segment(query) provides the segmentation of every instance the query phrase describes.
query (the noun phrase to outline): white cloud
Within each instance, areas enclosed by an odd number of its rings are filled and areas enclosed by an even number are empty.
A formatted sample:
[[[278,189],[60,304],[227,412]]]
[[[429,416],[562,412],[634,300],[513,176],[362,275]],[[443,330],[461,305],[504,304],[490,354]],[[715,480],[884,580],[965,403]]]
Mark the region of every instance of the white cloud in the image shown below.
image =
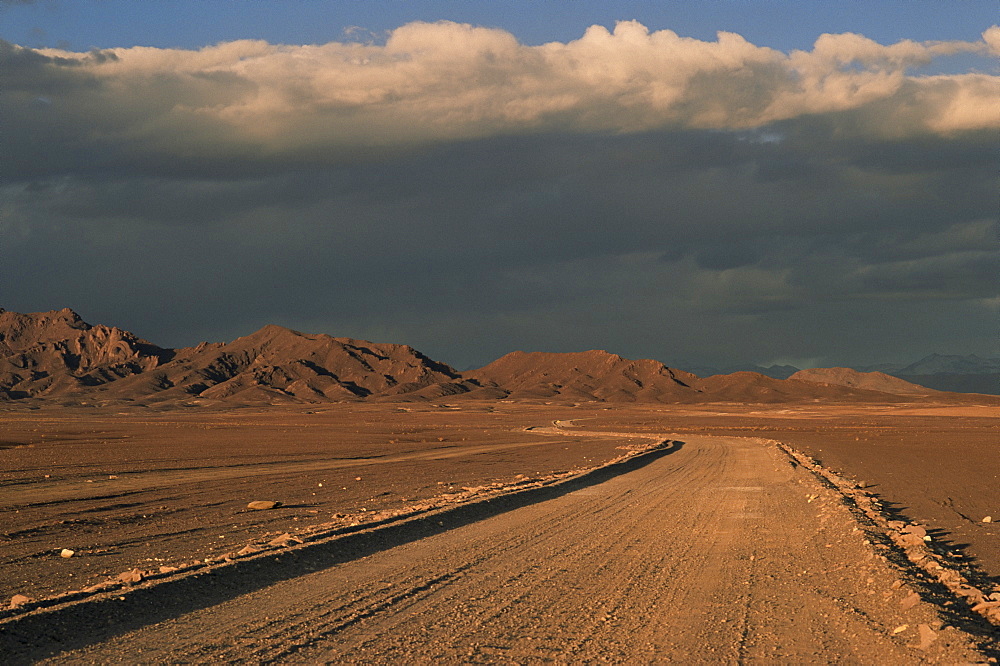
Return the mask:
[[[1000,56],[1000,26],[993,25],[983,33],[983,38],[988,47],[990,53],[996,56]]]
[[[997,53],[1000,27],[989,28],[980,42],[902,42],[885,46],[856,34],[822,35],[811,50],[786,54],[749,43],[738,34],[721,32],[713,42],[681,37],[669,30],[651,32],[635,21],[625,21],[612,31],[593,25],[579,40],[525,47],[506,31],[447,22],[407,24],[393,31],[384,45],[333,42],[321,45],[289,46],[249,40],[224,43],[194,51],[140,47],[113,49],[97,55],[46,49],[25,63],[32,75],[18,78],[16,89],[0,92],[0,109],[29,131],[39,115],[25,112],[25,101],[43,95],[52,101],[47,120],[84,142],[131,144],[135,149],[188,158],[203,155],[309,156],[321,160],[352,150],[555,130],[573,132],[628,132],[664,128],[738,129],[760,127],[776,121],[852,110],[860,114],[861,131],[899,135],[952,132],[1000,127],[1000,77],[984,74],[920,77],[907,72],[940,56],[962,52]]]

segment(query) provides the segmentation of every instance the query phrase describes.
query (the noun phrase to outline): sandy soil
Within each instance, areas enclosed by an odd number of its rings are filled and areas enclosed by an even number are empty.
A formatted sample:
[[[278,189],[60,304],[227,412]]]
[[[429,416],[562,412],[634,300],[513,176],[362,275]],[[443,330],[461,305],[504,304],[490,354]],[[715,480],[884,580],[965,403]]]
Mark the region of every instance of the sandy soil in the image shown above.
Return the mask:
[[[977,515],[1000,515],[996,465],[1000,411],[949,412],[950,407],[804,406],[765,410],[736,404],[693,407],[517,404],[496,402],[456,406],[364,404],[254,410],[115,413],[76,409],[0,412],[0,567],[0,594],[37,597],[86,587],[128,571],[224,560],[249,543],[332,525],[362,526],[398,512],[428,509],[467,499],[493,484],[518,484],[603,463],[647,442],[639,438],[571,436],[573,429],[677,434],[682,449],[614,479],[398,545],[389,541],[362,557],[264,588],[228,594],[203,609],[184,606],[115,641],[66,656],[67,660],[213,661],[219,659],[392,659],[410,653],[429,660],[472,661],[568,659],[753,661],[842,658],[859,664],[970,659],[970,638],[941,624],[960,624],[941,606],[898,607],[915,583],[892,569],[865,541],[865,529],[804,471],[791,467],[776,449],[747,437],[786,441],[832,468],[864,481],[900,515],[924,523],[977,573],[1000,585],[1000,552],[995,524],[978,522]],[[279,500],[285,505],[265,512],[245,509],[251,500]],[[567,430],[525,433],[525,429],[558,421]],[[228,653],[218,642],[222,633],[237,634]]]
[[[3,448],[0,457],[0,599],[20,594],[36,598],[90,586],[133,568],[154,570],[236,552],[249,542],[336,521],[344,525],[373,520],[383,512],[420,506],[428,500],[499,482],[509,483],[602,463],[621,455],[628,441],[534,436],[522,431],[564,413],[543,407],[476,406],[459,409],[421,405],[397,407],[361,404],[312,409],[106,413],[77,409],[1,412]],[[247,511],[249,501],[280,501],[284,505],[271,511]],[[75,551],[70,559],[59,557],[63,548]]]
[[[613,413],[579,423],[593,426],[629,424],[634,429],[659,430],[672,426],[680,438],[689,433],[728,434],[769,438],[786,442],[822,463],[825,467],[864,482],[871,492],[883,499],[887,509],[898,517],[928,526],[935,540],[948,545],[957,560],[979,570],[995,584],[1000,585],[1000,408],[989,406],[859,406],[845,405],[781,407],[763,410],[758,406],[719,405],[688,409],[671,408],[620,415]],[[989,515],[995,522],[981,522]]]

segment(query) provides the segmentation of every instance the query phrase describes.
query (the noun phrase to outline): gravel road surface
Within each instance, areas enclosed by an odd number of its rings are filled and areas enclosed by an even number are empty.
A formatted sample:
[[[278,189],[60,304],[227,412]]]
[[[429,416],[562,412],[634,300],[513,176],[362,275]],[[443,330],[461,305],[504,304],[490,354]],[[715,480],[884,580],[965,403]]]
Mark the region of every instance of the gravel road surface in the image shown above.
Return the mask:
[[[542,501],[298,577],[50,658],[51,663],[299,662],[458,663],[573,661],[716,663],[949,663],[982,661],[968,634],[948,625],[939,609],[920,600],[877,551],[837,496],[774,447],[743,438],[690,436],[677,448],[626,474]]]

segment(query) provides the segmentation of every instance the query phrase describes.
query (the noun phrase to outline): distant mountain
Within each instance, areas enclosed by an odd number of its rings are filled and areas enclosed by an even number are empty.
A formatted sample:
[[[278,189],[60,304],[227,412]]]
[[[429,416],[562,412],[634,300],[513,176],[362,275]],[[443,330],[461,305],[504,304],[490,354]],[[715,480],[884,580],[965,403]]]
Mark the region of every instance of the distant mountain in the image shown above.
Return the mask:
[[[143,377],[130,378],[113,387],[114,393],[149,395],[159,399],[196,396],[207,399],[245,402],[286,401],[318,402],[400,396],[421,392],[434,397],[456,392],[463,393],[479,387],[466,381],[451,367],[432,360],[407,345],[383,344],[319,334],[306,334],[270,324],[256,332],[228,343],[203,344],[196,347],[177,350],[175,359]]]
[[[320,401],[402,397],[415,394],[431,397],[473,391],[480,387],[462,378],[453,368],[430,359],[406,345],[380,344],[346,338],[304,334],[277,326],[267,326],[252,334],[227,343],[204,343],[195,347],[170,350],[160,348],[119,329],[86,324],[75,312],[68,310],[24,315],[5,311],[0,314],[0,397],[11,399],[31,397],[72,398],[84,392],[99,400],[136,400],[159,401],[198,398],[235,402]]]
[[[464,373],[466,377],[507,390],[512,399],[580,400],[584,401],[684,403],[721,402],[776,403],[809,400],[848,401],[891,401],[896,394],[849,386],[769,377],[759,373],[744,371],[701,378],[691,373],[675,369],[653,360],[629,360],[605,351],[592,350],[587,352],[569,353],[513,352],[478,370]]]
[[[893,375],[907,381],[940,391],[964,393],[975,393],[993,395],[1000,395],[1000,373],[980,374],[964,374],[938,373],[926,375],[913,375],[903,374]]]
[[[692,386],[698,379],[697,375],[670,368],[654,360],[628,360],[605,351],[593,350],[573,353],[513,352],[479,369],[464,373],[465,377],[502,388],[514,399],[548,399],[595,400],[622,402],[669,402],[687,397],[698,391]]]
[[[741,368],[741,370],[747,370],[760,373],[766,376],[778,379],[786,379],[790,377],[799,370],[797,367],[789,365],[773,365],[766,367],[756,366],[748,368]],[[735,372],[735,369],[728,372]]]
[[[897,370],[891,374],[908,375],[961,374],[993,374],[1000,373],[1000,358],[985,359],[975,355],[950,355],[932,354],[918,361]]]
[[[862,371],[880,371],[901,379],[941,391],[990,394],[1000,395],[1000,358],[983,358],[976,355],[952,355],[932,354],[908,365],[888,364],[856,368]]]
[[[823,368],[800,370],[792,375],[791,379],[799,380],[828,385],[837,385],[903,395],[907,394],[924,395],[933,393],[933,390],[881,372],[860,372],[854,369],[842,368]]]
[[[75,393],[149,371],[170,360],[174,352],[156,346],[116,327],[91,326],[69,308],[53,312],[22,314],[0,309],[0,399],[20,398]]]
[[[854,368],[862,372],[879,371],[895,376],[902,375],[964,374],[991,374],[1000,373],[1000,358],[983,358],[974,354],[968,355],[946,355],[933,353],[911,364],[880,364]]]
[[[408,346],[304,333],[273,325],[227,343],[205,343],[182,349],[164,349],[119,328],[87,324],[72,310],[22,314],[0,310],[0,400],[35,399],[67,404],[139,402],[145,404],[192,403],[257,404],[372,400],[503,399],[542,401],[598,401],[610,403],[697,403],[714,402],[775,403],[805,401],[880,402],[922,398],[929,390],[878,372],[864,373],[845,368],[798,371],[786,380],[747,370],[703,377],[647,359],[631,360],[602,350],[568,353],[512,352],[483,367],[462,373]],[[922,368],[964,367],[949,357],[930,358]],[[788,366],[765,368],[775,374],[787,374]]]
[[[866,366],[857,366],[850,369],[863,373],[879,372],[930,389],[939,391],[990,394],[1000,395],[1000,358],[984,358],[974,355],[952,355],[932,354],[914,363],[908,364],[885,363]],[[721,369],[705,366],[701,367],[684,365],[684,369],[704,377],[749,371],[780,379],[792,378],[800,369],[789,365],[774,365],[767,367],[752,365],[741,365],[727,366]]]
[[[730,374],[738,372],[751,372],[777,379],[787,379],[800,369],[790,365],[773,365],[769,366],[749,365],[734,365],[725,367],[721,370],[710,374]]]
[[[747,403],[778,403],[804,401],[843,402],[881,402],[898,398],[896,393],[842,385],[818,383],[794,378],[779,379],[748,371],[710,376],[699,381],[697,386],[715,401]]]
[[[899,370],[900,375],[937,375],[942,374],[965,375],[977,375],[994,374],[1000,372],[1000,358],[981,358],[973,354],[962,356],[938,354],[932,354]]]

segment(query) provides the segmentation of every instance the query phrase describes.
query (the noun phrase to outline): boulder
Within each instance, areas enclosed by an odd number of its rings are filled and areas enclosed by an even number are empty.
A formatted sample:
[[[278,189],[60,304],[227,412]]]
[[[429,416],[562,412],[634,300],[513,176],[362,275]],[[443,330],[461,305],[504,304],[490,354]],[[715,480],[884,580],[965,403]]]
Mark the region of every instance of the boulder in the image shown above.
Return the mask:
[[[278,501],[267,501],[260,500],[248,502],[247,509],[254,510],[269,510],[279,507],[283,504]]]

